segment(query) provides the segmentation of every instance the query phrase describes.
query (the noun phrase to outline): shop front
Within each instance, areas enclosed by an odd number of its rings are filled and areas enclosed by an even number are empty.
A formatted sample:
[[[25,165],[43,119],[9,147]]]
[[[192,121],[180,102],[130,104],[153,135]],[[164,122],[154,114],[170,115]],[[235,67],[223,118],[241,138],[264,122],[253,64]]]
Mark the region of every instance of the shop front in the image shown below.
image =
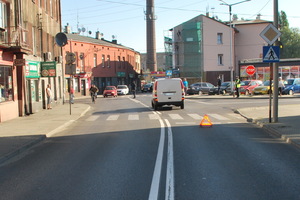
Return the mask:
[[[272,74],[272,70],[268,63],[248,62],[250,63],[246,63],[240,64],[240,76],[242,80],[251,79],[260,80],[264,81],[270,79],[270,74]],[[280,61],[278,71],[278,76],[283,78],[281,79],[286,80],[290,78],[299,78],[300,76],[300,59],[284,59]],[[255,73],[251,76],[247,75],[246,69],[249,65],[253,65],[255,68]]]
[[[18,117],[18,107],[17,88],[16,82],[17,78],[16,71],[16,67],[13,66],[13,62],[8,59],[9,60],[0,60],[0,122],[6,121]],[[2,55],[3,58],[8,57]],[[12,58],[13,56],[9,57]]]

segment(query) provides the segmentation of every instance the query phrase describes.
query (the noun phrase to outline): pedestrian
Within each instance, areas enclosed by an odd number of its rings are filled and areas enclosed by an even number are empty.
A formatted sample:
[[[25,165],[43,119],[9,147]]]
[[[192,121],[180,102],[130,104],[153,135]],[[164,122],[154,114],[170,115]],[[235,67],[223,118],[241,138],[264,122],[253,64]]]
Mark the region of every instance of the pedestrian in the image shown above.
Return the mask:
[[[136,84],[134,80],[131,85],[132,95],[133,93],[133,98],[136,98]]]
[[[241,79],[240,81],[239,76],[236,76],[235,85],[235,87],[237,98],[239,98],[239,94],[240,90],[239,92],[241,84]]]
[[[97,98],[97,92],[100,90],[95,86],[97,85],[92,84],[89,90],[92,100],[92,102],[95,102],[95,98]]]
[[[74,104],[74,89],[72,85],[70,88],[70,103],[73,104]]]
[[[48,84],[46,89],[47,101],[47,109],[52,109],[51,105],[52,99],[51,85],[49,84]]]
[[[186,78],[185,77],[183,83],[184,87],[184,91],[186,95],[187,94],[188,84],[188,82]]]
[[[221,82],[221,78],[219,75],[217,79],[218,95],[220,94],[220,89],[222,81]]]
[[[279,82],[278,83],[278,87],[279,95],[282,96],[282,91],[283,91],[285,86],[284,83],[284,82],[280,76],[278,80]]]

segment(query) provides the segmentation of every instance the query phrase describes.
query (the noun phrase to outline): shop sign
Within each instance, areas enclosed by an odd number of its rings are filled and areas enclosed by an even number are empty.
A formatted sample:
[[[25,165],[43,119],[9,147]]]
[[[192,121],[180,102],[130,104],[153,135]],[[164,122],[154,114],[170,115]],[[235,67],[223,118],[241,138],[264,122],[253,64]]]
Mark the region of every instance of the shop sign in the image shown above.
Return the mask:
[[[56,63],[55,61],[53,62],[41,62],[41,76],[44,77],[56,77]]]
[[[24,66],[26,62],[25,59],[14,59],[14,66]]]
[[[117,72],[117,77],[125,77],[126,76],[125,72]]]
[[[34,61],[26,61],[25,70],[25,77],[28,78],[40,78],[39,67],[40,62]]]

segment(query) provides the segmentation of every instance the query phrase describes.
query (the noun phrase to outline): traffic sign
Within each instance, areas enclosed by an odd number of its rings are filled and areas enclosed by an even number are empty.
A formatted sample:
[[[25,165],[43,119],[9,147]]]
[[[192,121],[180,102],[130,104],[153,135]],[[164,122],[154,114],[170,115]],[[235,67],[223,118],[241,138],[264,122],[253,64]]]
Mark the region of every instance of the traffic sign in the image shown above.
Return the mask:
[[[279,46],[264,46],[263,49],[263,62],[279,62],[279,54],[280,56]]]
[[[172,70],[166,70],[166,76],[172,76]]]
[[[73,64],[76,60],[76,55],[74,53],[70,52],[69,51],[66,55],[66,64]]]
[[[250,76],[251,76],[256,72],[256,68],[252,65],[250,65],[246,67],[246,73]]]
[[[260,34],[260,35],[269,45],[273,45],[276,40],[281,36],[281,32],[272,24],[269,24]]]

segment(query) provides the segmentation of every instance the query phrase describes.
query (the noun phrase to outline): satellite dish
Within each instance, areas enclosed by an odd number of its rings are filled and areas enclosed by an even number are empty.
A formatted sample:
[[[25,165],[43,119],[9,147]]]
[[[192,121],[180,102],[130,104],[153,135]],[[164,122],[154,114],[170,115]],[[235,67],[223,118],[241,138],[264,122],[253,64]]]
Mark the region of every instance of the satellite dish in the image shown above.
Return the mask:
[[[83,32],[87,31],[86,30],[85,26],[84,28],[83,26],[81,30],[83,31],[81,32]]]
[[[87,32],[91,35],[92,33],[92,31]]]
[[[61,32],[59,33],[57,33],[55,37],[55,40],[58,46],[62,47],[66,45],[68,40],[67,37],[67,35],[65,33]]]
[[[78,31],[79,35],[82,30],[81,28],[78,28]]]

